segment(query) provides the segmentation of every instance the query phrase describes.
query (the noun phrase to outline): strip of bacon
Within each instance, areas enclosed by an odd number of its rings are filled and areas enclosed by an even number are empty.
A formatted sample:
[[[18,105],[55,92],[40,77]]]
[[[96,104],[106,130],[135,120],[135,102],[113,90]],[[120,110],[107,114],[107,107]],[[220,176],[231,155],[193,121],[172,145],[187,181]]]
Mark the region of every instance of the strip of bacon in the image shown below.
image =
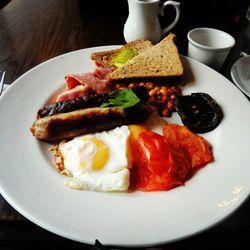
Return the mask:
[[[65,101],[71,99],[75,99],[75,98],[87,96],[93,93],[94,93],[92,89],[85,85],[79,85],[73,88],[74,89],[67,90],[58,95],[55,101],[56,102],[60,102]]]
[[[108,79],[108,74],[112,71],[110,68],[96,67],[96,69],[92,72],[85,73],[81,74],[69,74],[65,76],[66,84],[66,91],[65,91],[57,96],[55,102],[60,102],[65,101],[70,99],[74,99],[78,97],[83,97],[95,93],[99,94],[108,93],[112,90],[111,85]]]
[[[110,83],[108,79],[108,74],[112,71],[110,68],[96,67],[95,71],[81,74],[70,74],[65,76],[66,84],[66,89],[70,90],[74,88],[79,85],[85,85],[92,89],[94,91],[99,94],[106,93],[110,91]]]

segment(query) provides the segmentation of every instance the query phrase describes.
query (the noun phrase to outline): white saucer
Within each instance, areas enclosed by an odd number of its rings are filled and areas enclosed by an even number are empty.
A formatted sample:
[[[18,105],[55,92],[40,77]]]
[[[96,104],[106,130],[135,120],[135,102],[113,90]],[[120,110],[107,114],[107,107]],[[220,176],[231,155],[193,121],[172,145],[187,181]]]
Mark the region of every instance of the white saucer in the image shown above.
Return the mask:
[[[239,59],[234,63],[231,69],[231,76],[234,82],[239,89],[249,97],[250,97],[250,56],[246,56]]]

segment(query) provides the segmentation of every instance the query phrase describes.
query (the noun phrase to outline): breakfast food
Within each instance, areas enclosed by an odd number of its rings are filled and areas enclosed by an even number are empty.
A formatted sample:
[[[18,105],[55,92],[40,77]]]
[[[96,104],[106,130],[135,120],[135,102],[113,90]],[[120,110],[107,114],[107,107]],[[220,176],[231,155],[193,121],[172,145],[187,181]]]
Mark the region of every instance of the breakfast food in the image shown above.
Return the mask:
[[[144,86],[148,89],[149,97],[149,104],[154,106],[157,110],[159,115],[165,117],[170,117],[173,111],[175,111],[175,101],[177,96],[181,95],[181,89],[177,84],[182,78],[184,71],[182,63],[177,48],[174,43],[175,34],[170,34],[158,44],[142,52],[138,55],[132,58],[112,72],[108,74],[108,78],[115,83],[115,87],[118,89],[125,87],[132,88],[139,85]]]
[[[154,46],[149,41],[137,40],[127,44],[116,50],[91,53],[91,59],[95,61],[96,66],[93,72],[74,74],[69,74],[65,76],[66,83],[65,90],[55,96],[50,104],[40,108],[30,130],[37,139],[51,141],[56,144],[50,149],[54,156],[56,167],[60,173],[68,176],[65,182],[66,186],[73,189],[99,191],[104,192],[140,190],[144,192],[168,190],[183,185],[193,176],[196,171],[214,160],[211,145],[204,138],[193,133],[185,126],[168,123],[162,116],[168,117],[175,109],[177,104],[179,113],[187,109],[187,105],[183,101],[180,88],[175,80],[183,78],[184,70],[178,51],[173,41],[175,35],[171,34]]]
[[[55,102],[61,102],[82,97],[87,97],[94,94],[101,94],[108,93],[114,90],[118,90],[125,87],[132,88],[139,85],[145,86],[150,94],[150,98],[149,103],[158,110],[158,114],[165,117],[170,117],[174,109],[173,101],[174,102],[177,94],[181,96],[181,88],[176,84],[181,80],[184,71],[178,50],[173,41],[175,36],[174,34],[170,34],[159,43],[153,46],[150,41],[141,39],[124,45],[118,49],[91,53],[91,58],[95,63],[95,69],[91,72],[69,74],[65,76],[66,84],[66,89],[55,98]],[[127,68],[127,65],[130,70],[139,75],[129,74],[123,75],[123,72],[116,76],[116,80],[112,79],[113,75]],[[145,75],[151,71],[150,75]]]
[[[171,189],[175,187],[183,185],[189,179],[191,172],[191,164],[190,157],[188,153],[185,148],[174,148],[162,135],[155,133],[151,131],[143,131],[138,135],[138,139],[133,143],[134,161],[133,167],[131,170],[131,186],[130,186],[132,190],[138,190],[146,192],[151,191],[162,191]]]
[[[181,96],[181,91],[180,87],[165,83],[166,84],[161,84],[153,82],[133,82],[135,83],[126,84],[118,83],[115,85],[116,89],[122,89],[127,87],[133,89],[137,87],[138,86],[143,86],[148,90],[149,98],[148,103],[153,106],[155,107],[158,112],[159,115],[163,117],[170,117],[175,110],[175,101],[178,96]]]
[[[165,138],[173,147],[178,148],[185,148],[188,152],[190,156],[191,160],[191,164],[193,172],[204,166],[213,160],[212,146],[202,137],[193,133],[185,126],[180,125],[176,124],[168,124],[168,126],[165,126],[163,130],[164,136]]]
[[[150,116],[151,111],[147,104],[143,103],[147,98],[143,97],[144,91],[137,91],[138,93],[142,92],[142,96],[140,100],[132,90],[128,90],[128,89],[110,93],[110,98],[105,98],[110,102],[102,102],[101,106],[78,109],[68,112],[53,114],[45,117],[39,118],[32,124],[31,131],[36,138],[50,141],[66,139],[83,134],[111,129],[121,125],[137,123],[142,123]],[[139,90],[143,89],[142,86]],[[115,104],[113,108],[113,103]]]
[[[112,82],[123,81],[137,80],[141,81],[146,79],[154,81],[158,79],[171,81],[180,77],[183,76],[184,70],[181,59],[176,46],[174,43],[175,34],[170,34],[156,45],[134,57],[125,64],[107,75]]]
[[[63,169],[62,171],[70,177],[66,180],[65,185],[73,189],[80,189],[100,191],[124,191],[128,189],[129,185],[129,176],[130,178],[129,168],[131,168],[131,161],[127,152],[128,142],[130,132],[127,126],[122,126],[109,131],[105,131],[77,137],[70,141],[60,143],[56,153],[57,157],[63,159]]]
[[[142,39],[138,39],[138,40],[133,41],[122,46],[121,48],[113,50],[103,51],[99,52],[95,52],[91,54],[91,59],[94,60],[97,65],[102,67],[115,69],[123,64],[125,64],[127,60],[128,60],[152,47],[153,46],[151,42],[147,40]]]
[[[221,108],[213,98],[209,95],[205,93],[192,93],[191,95],[179,96],[176,100],[176,109],[181,118],[183,124],[187,126],[191,131],[198,133],[203,133],[208,132],[212,130],[218,126],[222,119],[223,113]]]
[[[94,133],[77,137],[67,142],[64,141],[52,148],[57,166],[58,170],[69,177],[65,183],[68,188],[101,191],[117,191],[138,190],[146,192],[153,191],[162,191],[171,189],[175,187],[183,185],[198,169],[213,161],[213,155],[210,144],[203,138],[194,134],[185,127],[174,124],[162,124],[164,135],[148,130],[147,126],[138,125],[134,125],[118,127],[112,130],[99,133]]]
[[[153,47],[150,42],[140,40],[126,45],[119,50],[106,52],[93,53],[91,57],[94,59],[99,66],[91,73],[85,73],[81,75],[67,75],[65,78],[67,82],[66,91],[58,95],[55,100],[56,104],[51,108],[46,110],[53,110],[53,112],[48,112],[49,116],[40,118],[44,111],[38,112],[37,120],[33,124],[31,128],[32,134],[39,139],[50,140],[56,140],[70,138],[77,135],[109,129],[126,124],[136,123],[145,121],[150,113],[145,105],[138,105],[129,109],[117,108],[111,108],[104,110],[103,108],[83,106],[71,105],[77,107],[75,110],[69,112],[64,108],[60,108],[70,105],[64,105],[65,102],[79,98],[92,96],[96,94],[101,95],[108,93],[117,88],[117,84],[112,86],[113,74],[117,74],[122,69],[132,69],[138,75],[132,74],[126,74],[126,79],[132,78],[137,79],[139,75],[143,78],[148,77],[157,79],[160,77],[171,78],[183,75],[183,67],[176,47],[173,41],[175,35],[171,34]],[[173,103],[176,96],[174,92],[170,97],[170,101],[165,98],[160,99],[153,97],[153,92],[158,92],[165,97],[164,92],[168,93],[165,85],[160,88],[156,86],[156,88],[149,91],[150,99],[150,104],[157,108],[159,114],[167,116],[174,108]],[[124,65],[119,65],[117,69],[113,70],[111,63],[117,62],[122,63],[117,59],[125,49],[137,49],[138,54],[124,63]],[[124,80],[124,74],[116,75],[116,79]],[[54,110],[60,110],[59,114],[54,114]],[[149,77],[146,72],[151,72]],[[150,67],[151,71],[144,67]],[[92,100],[97,98],[88,98]],[[89,103],[89,101],[83,103]]]

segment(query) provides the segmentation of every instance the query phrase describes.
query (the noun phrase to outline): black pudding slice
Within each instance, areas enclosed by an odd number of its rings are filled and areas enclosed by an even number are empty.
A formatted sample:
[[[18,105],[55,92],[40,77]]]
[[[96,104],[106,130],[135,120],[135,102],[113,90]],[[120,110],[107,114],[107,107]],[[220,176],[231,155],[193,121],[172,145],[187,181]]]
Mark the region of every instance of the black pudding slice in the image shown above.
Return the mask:
[[[218,126],[221,121],[223,117],[223,113],[221,108],[213,98],[209,95],[205,93],[193,93],[190,95],[182,96],[178,96],[175,103],[176,110],[180,117],[184,125],[188,127],[192,132],[199,133],[203,133],[208,132],[214,129]]]

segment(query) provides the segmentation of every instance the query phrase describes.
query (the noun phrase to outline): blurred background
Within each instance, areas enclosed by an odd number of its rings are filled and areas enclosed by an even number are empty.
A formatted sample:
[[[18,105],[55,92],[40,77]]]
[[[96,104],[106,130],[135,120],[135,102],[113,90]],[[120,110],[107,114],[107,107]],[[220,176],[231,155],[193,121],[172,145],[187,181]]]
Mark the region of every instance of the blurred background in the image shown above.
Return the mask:
[[[247,11],[250,4],[249,0],[240,0],[236,1],[220,0],[215,1],[213,0],[208,1],[186,0],[178,0],[180,3],[181,14],[179,22],[172,31],[176,33],[181,40],[186,39],[186,35],[189,29],[197,27],[211,27],[223,30],[232,34],[234,37],[238,35],[243,24],[246,20]],[[122,33],[122,29],[128,15],[128,9],[127,0],[117,0],[95,1],[87,1],[79,0],[79,9],[82,14],[91,14],[94,16],[103,16],[107,15],[120,17],[121,35]],[[168,14],[163,18],[159,16],[162,26],[169,24],[176,14],[172,7],[167,7],[164,11]],[[106,23],[112,26],[112,20],[111,23]],[[165,2],[163,0],[159,2]]]

